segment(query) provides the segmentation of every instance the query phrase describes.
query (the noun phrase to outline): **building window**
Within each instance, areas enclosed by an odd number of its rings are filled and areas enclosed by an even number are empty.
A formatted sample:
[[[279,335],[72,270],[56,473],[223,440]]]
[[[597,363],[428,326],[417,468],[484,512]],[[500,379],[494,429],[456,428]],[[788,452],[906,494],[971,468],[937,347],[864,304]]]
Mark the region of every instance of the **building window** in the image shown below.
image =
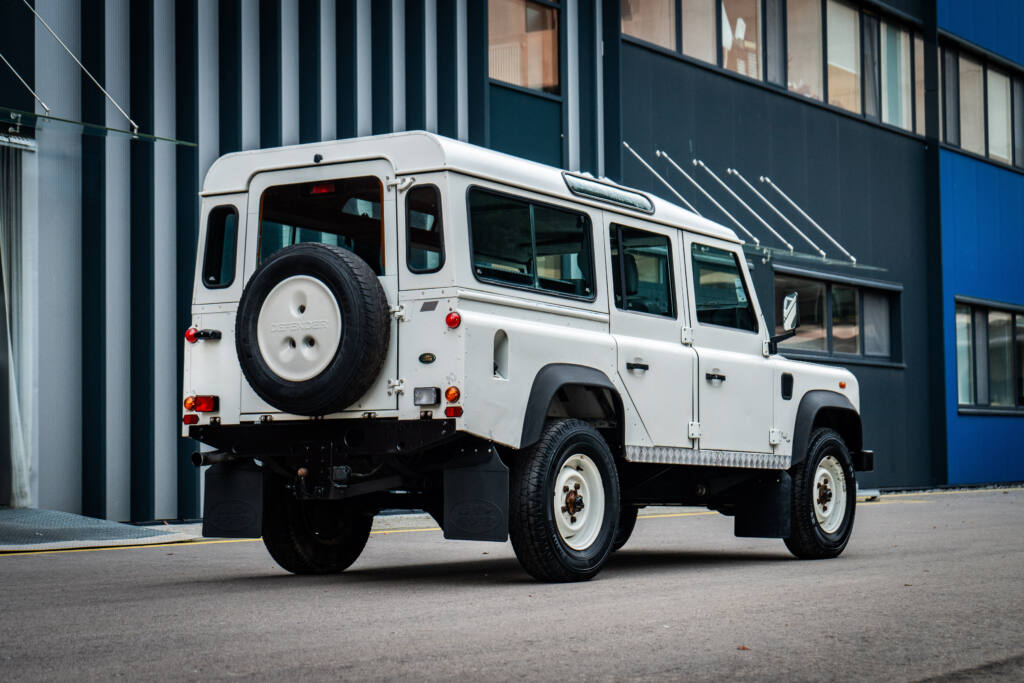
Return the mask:
[[[945,125],[943,132],[944,139],[949,144],[959,146],[960,142],[958,94],[959,69],[957,53],[945,48],[942,59],[942,77],[940,82],[942,90],[941,104],[940,108]]]
[[[760,80],[762,76],[761,61],[761,0],[721,0],[721,44],[722,66],[728,70]]]
[[[468,193],[470,232],[474,274],[479,280],[555,294],[590,299],[595,297],[591,222],[586,214],[472,187]]]
[[[858,12],[855,8],[835,0],[827,0],[827,57],[828,99],[829,103],[855,113],[861,113],[860,46],[860,29]]]
[[[676,314],[672,273],[671,244],[667,236],[613,224],[610,239],[615,304],[617,308],[637,312],[647,313],[674,318]]]
[[[881,52],[880,57],[881,73],[882,121],[907,130],[911,130],[911,92],[910,33],[888,22],[883,21],[881,27]]]
[[[621,29],[623,33],[671,50],[675,50],[675,18],[676,4],[675,0],[621,0]]]
[[[1014,162],[1017,167],[1024,168],[1024,80],[1016,77],[1013,81],[1013,105],[1012,109],[1013,115]]]
[[[957,302],[955,312],[958,404],[962,407],[992,408],[998,410],[1020,410],[1024,416],[1024,311],[1014,311],[983,305]]]
[[[962,149],[980,155],[985,155],[984,82],[984,71],[981,63],[960,54],[958,75],[960,126],[960,145]]]
[[[797,292],[801,324],[796,330],[796,335],[780,344],[781,348],[788,350],[863,356],[885,360],[892,359],[894,346],[892,339],[895,294],[884,290],[837,283],[781,273],[775,273],[775,293],[776,333],[782,334],[781,315],[782,303],[785,296],[793,292]]]
[[[918,33],[914,35],[914,91],[915,103],[914,108],[915,112],[914,131],[920,135],[926,135],[925,114],[925,78],[924,41]],[[941,103],[941,92],[939,99]]]
[[[682,0],[682,50],[685,55],[711,63],[715,63],[715,0]]]
[[[788,90],[818,100],[823,100],[821,0],[787,0],[787,58]]]
[[[530,89],[556,94],[560,93],[559,68],[559,18],[558,9],[527,0],[489,0],[488,9],[489,39],[489,75],[491,79]]]
[[[1012,163],[1012,156],[1011,141],[1012,137],[1011,122],[1011,85],[1009,77],[1004,74],[989,68],[986,72],[988,143],[988,153],[989,157],[1008,164]]]

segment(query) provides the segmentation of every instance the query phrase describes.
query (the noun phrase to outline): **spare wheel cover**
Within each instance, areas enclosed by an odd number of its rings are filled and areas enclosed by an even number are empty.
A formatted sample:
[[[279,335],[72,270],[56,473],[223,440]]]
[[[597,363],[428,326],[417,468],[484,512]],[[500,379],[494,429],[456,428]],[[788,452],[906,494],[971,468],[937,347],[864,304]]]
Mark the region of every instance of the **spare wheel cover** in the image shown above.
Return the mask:
[[[330,364],[336,353],[341,340],[343,322],[340,309],[333,293],[320,279],[307,275],[297,275],[284,279],[271,290],[265,299],[258,315],[257,326],[257,338],[259,351],[268,368],[277,376],[287,381],[302,382],[316,377]]]

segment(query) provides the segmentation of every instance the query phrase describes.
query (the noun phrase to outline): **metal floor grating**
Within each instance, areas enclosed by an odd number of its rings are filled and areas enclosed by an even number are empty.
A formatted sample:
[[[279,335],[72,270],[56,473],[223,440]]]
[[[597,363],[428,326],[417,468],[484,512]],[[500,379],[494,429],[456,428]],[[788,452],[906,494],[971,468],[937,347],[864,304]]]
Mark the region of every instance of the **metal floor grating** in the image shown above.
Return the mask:
[[[165,543],[191,540],[194,535],[174,531],[172,526],[167,529],[132,525],[57,511],[36,509],[5,509],[0,509],[0,552],[23,551]]]

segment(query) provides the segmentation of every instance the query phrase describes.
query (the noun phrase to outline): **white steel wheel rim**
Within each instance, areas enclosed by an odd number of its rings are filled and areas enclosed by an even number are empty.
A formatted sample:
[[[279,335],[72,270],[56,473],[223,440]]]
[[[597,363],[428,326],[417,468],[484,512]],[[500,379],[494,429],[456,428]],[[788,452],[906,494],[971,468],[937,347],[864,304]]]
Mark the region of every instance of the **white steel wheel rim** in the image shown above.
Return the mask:
[[[340,310],[332,291],[319,279],[305,275],[296,275],[283,280],[272,289],[264,301],[257,320],[257,341],[262,358],[273,373],[284,380],[299,382],[314,378],[326,368],[334,357],[341,340],[342,323]]]
[[[817,522],[822,531],[828,534],[836,533],[844,521],[847,501],[847,491],[844,471],[838,460],[833,456],[829,455],[822,459],[817,466],[811,492],[812,504]]]
[[[594,543],[601,531],[605,514],[605,497],[601,474],[595,462],[586,455],[577,453],[569,457],[561,466],[556,476],[553,497],[554,515],[558,532],[562,540],[571,548],[578,551],[586,550]]]

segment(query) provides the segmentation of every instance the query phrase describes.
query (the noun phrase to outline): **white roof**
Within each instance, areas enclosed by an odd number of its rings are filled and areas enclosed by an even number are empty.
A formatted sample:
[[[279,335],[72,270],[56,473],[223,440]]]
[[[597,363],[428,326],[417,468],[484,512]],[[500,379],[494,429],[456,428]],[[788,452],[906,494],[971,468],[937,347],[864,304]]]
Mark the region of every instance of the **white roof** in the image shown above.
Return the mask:
[[[219,158],[211,166],[205,178],[202,195],[246,192],[251,178],[259,172],[314,165],[314,155],[322,155],[321,163],[337,163],[362,159],[387,159],[400,175],[441,170],[448,170],[493,180],[639,218],[694,231],[733,242],[740,241],[732,230],[658,197],[643,193],[654,202],[654,213],[650,214],[617,205],[573,195],[567,187],[560,169],[423,131],[407,132],[230,153]]]

